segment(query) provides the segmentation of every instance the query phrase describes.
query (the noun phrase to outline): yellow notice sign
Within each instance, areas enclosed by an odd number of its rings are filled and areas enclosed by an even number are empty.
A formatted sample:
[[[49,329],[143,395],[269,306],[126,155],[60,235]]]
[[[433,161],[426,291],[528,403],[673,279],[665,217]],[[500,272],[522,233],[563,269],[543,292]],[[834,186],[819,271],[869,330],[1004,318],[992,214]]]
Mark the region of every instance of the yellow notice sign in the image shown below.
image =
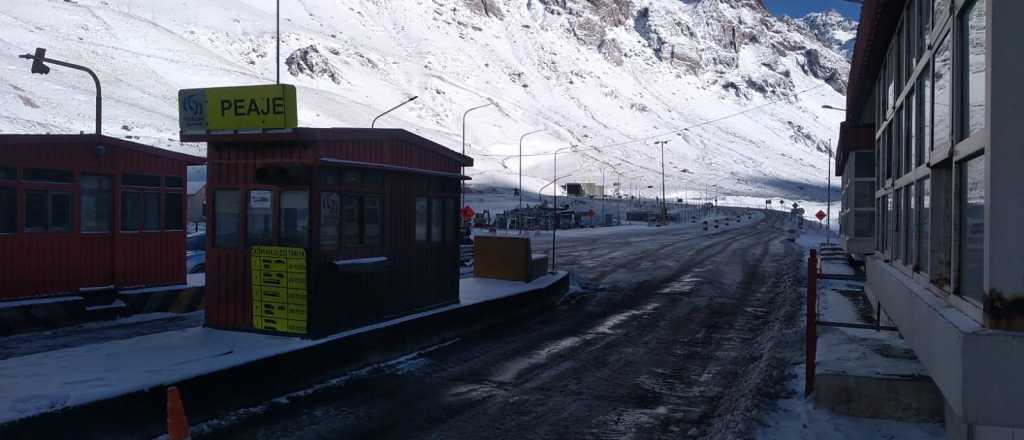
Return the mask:
[[[250,251],[253,312],[253,328],[284,333],[307,334],[308,304],[306,251],[301,248],[265,246],[253,246]]]
[[[195,89],[179,90],[179,118],[181,131],[190,133],[224,130],[281,129],[297,127],[296,91],[294,86],[283,84]]]

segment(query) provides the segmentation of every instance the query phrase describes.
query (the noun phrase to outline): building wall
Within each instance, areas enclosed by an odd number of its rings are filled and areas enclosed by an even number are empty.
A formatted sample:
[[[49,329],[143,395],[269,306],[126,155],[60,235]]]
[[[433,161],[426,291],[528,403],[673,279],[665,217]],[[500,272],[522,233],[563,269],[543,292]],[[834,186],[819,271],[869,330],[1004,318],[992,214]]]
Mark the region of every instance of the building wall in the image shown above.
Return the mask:
[[[1020,135],[1024,93],[1020,80],[1024,75],[1024,63],[1020,56],[1020,42],[1024,40],[1024,2],[995,0],[907,1],[901,24],[890,42],[890,53],[875,83],[876,119],[876,254],[868,259],[868,293],[898,326],[941,389],[949,406],[950,438],[1013,438],[1014,429],[1024,428],[1020,410],[1024,387],[1020,372],[1024,365],[1024,240],[1020,219],[1024,216],[1024,141]],[[932,12],[929,26],[920,26],[925,11]],[[947,7],[927,11],[934,4]]]

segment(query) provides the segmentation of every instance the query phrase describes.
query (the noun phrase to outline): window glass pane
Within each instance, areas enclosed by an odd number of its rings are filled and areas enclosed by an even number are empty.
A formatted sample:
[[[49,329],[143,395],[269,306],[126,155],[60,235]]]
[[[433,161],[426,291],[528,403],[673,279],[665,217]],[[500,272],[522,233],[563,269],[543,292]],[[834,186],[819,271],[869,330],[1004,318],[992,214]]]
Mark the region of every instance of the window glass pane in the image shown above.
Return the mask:
[[[293,246],[306,247],[308,243],[308,237],[309,233],[308,228],[309,207],[308,192],[304,191],[285,191],[281,192],[280,225],[281,230],[280,237],[281,244],[287,246]]]
[[[893,176],[900,177],[903,175],[904,171],[902,160],[902,152],[904,148],[903,137],[903,121],[904,109],[902,105],[901,105],[896,112],[892,121],[893,127],[893,140],[894,142],[892,150],[891,162],[894,172]]]
[[[112,190],[112,178],[107,176],[95,176],[83,175],[80,179],[81,186],[80,209],[81,232],[109,232],[111,228]]]
[[[875,184],[871,181],[860,181],[854,183],[854,198],[855,196],[854,208],[867,209],[872,209],[874,201]]]
[[[164,210],[165,216],[164,223],[164,229],[169,230],[178,230],[183,229],[183,213],[184,209],[183,204],[183,193],[166,193],[164,196],[165,206]]]
[[[214,247],[236,247],[240,245],[241,237],[240,233],[241,215],[240,190],[218,190],[214,192],[214,226],[215,230]]]
[[[950,8],[951,0],[934,0],[934,11],[933,16],[936,21],[935,21],[934,25],[941,25],[947,15]]]
[[[984,212],[986,200],[985,185],[985,156],[979,156],[960,164],[959,188],[960,204],[959,214],[960,226],[959,241],[960,245],[959,262],[959,294],[979,301],[983,300],[984,246]]]
[[[383,242],[383,197],[369,196],[364,198],[364,210],[365,228],[364,232],[365,238],[365,244],[369,246],[380,246]]]
[[[141,193],[130,191],[123,191],[121,199],[121,231],[136,231],[140,229],[141,225]]]
[[[415,215],[416,219],[415,232],[415,239],[419,242],[425,242],[427,238],[429,220],[428,199],[421,197],[417,197],[415,204]]]
[[[952,132],[952,52],[950,46],[950,38],[945,38],[934,56],[935,61],[934,82],[934,126],[933,130],[934,148],[944,148],[949,146]]]
[[[173,176],[166,176],[165,179],[165,186],[173,188],[181,188],[183,185],[183,180],[181,177]]]
[[[143,224],[143,230],[151,231],[160,229],[161,197],[161,193],[147,192],[143,194],[144,213]]]
[[[875,169],[875,163],[873,153],[865,152],[858,152],[854,154],[855,170],[854,177],[859,178],[874,177]]]
[[[903,259],[903,241],[904,237],[902,209],[902,190],[898,189],[893,194],[893,221],[894,241],[892,249],[894,259]]]
[[[365,170],[363,176],[363,181],[364,185],[371,187],[379,187],[383,185],[383,174],[381,171],[371,170]]]
[[[16,168],[8,166],[0,166],[0,180],[16,180]]]
[[[342,238],[344,246],[358,246],[362,244],[359,221],[360,215],[360,202],[359,197],[345,195],[343,198],[341,211],[342,223]]]
[[[0,188],[0,233],[12,233],[16,232],[16,192],[14,188]]]
[[[23,171],[23,179],[26,181],[45,182],[58,183],[69,183],[73,182],[73,175],[72,171],[44,169],[36,169],[28,168]]]
[[[965,34],[963,39],[964,45],[963,52],[966,57],[966,62],[961,63],[966,70],[965,75],[963,118],[965,138],[977,132],[985,126],[985,111],[986,103],[985,88],[986,54],[985,50],[986,34],[985,0],[975,0],[963,15],[962,29]]]
[[[917,201],[918,205],[917,214],[917,260],[918,270],[924,272],[928,272],[930,244],[929,221],[930,223],[930,178],[925,178],[917,183]]]
[[[322,250],[337,250],[339,245],[339,229],[341,210],[341,199],[339,193],[329,192],[323,192],[321,195],[321,206],[320,210],[321,214],[320,225],[320,246]]]
[[[914,170],[914,159],[916,143],[916,134],[917,136],[915,121],[916,123],[915,114],[917,112],[914,90],[906,97],[907,109],[905,115],[904,131],[905,130],[903,155],[904,175]]]
[[[886,209],[888,216],[886,223],[888,229],[886,235],[886,249],[890,254],[894,253],[895,249],[894,245],[896,229],[896,219],[895,215],[896,211],[894,208],[895,198],[895,193],[891,193],[886,199],[887,204]]]
[[[913,262],[912,253],[914,249],[914,240],[915,236],[914,227],[914,208],[913,185],[908,185],[903,192],[903,211],[902,220],[904,224],[903,255],[903,260],[905,264],[909,265]]]
[[[345,169],[343,173],[343,184],[348,185],[360,185],[362,182],[362,171],[358,169]]]
[[[49,231],[70,231],[71,227],[71,197],[71,193],[65,192],[50,192],[50,218]]]
[[[127,186],[157,187],[161,187],[161,177],[153,175],[129,174],[123,174],[121,180],[121,184]]]
[[[273,244],[272,198],[273,194],[271,190],[251,190],[248,197],[246,231],[246,246],[264,245]]]
[[[854,236],[858,238],[870,238],[874,236],[874,212],[870,211],[855,211],[854,216],[855,225],[854,226]]]
[[[924,150],[924,161],[926,161],[930,155],[930,151],[933,149],[932,136],[933,114],[932,75],[931,70],[932,66],[928,64],[922,74],[922,87],[919,93],[923,94],[922,117],[922,134]]]
[[[446,243],[450,245],[455,245],[457,233],[456,224],[456,218],[458,214],[456,211],[454,199],[446,199],[444,211],[445,219],[445,224],[444,228],[446,237]]]
[[[431,228],[431,242],[438,243],[443,240],[443,201],[440,199],[433,199],[431,205],[431,220],[430,224]]]
[[[336,167],[322,167],[320,170],[320,179],[322,184],[335,186],[340,185],[341,181],[341,169]]]

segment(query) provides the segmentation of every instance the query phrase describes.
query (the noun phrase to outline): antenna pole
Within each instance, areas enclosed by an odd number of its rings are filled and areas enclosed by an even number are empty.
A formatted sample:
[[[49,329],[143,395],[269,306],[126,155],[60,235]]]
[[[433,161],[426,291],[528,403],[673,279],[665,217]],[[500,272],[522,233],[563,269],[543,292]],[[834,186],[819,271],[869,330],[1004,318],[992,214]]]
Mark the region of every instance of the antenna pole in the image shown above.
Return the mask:
[[[276,84],[280,84],[280,0],[276,0]]]

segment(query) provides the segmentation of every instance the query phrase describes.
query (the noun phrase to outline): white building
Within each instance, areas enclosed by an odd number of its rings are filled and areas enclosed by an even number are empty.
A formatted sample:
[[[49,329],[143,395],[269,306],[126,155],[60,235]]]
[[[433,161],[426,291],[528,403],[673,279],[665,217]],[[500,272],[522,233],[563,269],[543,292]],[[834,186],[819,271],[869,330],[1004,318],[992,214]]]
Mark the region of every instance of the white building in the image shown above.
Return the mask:
[[[946,400],[947,431],[950,439],[1024,439],[1024,85],[1024,0],[866,0],[864,4],[851,68],[846,120],[841,129],[838,158],[844,187],[843,236],[849,250],[859,253],[867,236],[868,193],[874,205],[873,254],[866,258],[868,296],[899,329],[928,370]],[[856,165],[871,162],[864,152],[872,151],[875,168],[872,180]]]

